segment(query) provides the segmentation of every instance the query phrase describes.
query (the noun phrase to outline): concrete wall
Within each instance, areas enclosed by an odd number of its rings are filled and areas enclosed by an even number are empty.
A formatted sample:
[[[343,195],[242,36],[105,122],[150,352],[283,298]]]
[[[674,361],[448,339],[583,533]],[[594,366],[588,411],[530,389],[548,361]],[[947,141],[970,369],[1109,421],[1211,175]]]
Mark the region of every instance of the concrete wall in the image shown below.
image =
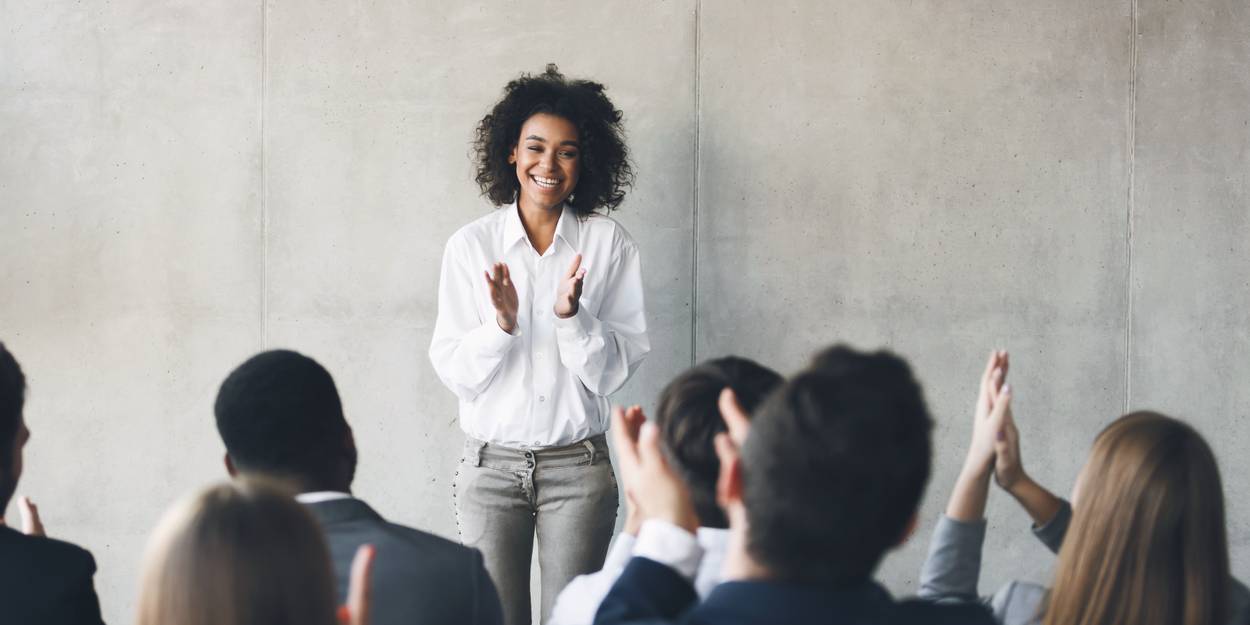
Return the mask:
[[[791,372],[814,350],[833,341],[892,348],[912,359],[938,421],[935,469],[918,538],[887,559],[879,575],[898,594],[912,593],[930,530],[962,460],[976,378],[988,349],[1010,348],[1026,464],[1038,480],[1066,493],[1097,430],[1127,408],[1154,407],[1188,417],[1208,434],[1225,468],[1235,573],[1250,575],[1250,485],[1245,484],[1250,355],[1246,328],[1250,79],[1250,10],[1238,1],[853,2],[618,1],[609,3],[399,2],[41,3],[0,0],[0,336],[23,362],[32,386],[26,415],[34,433],[20,490],[38,501],[51,533],[91,548],[100,565],[97,583],[108,622],[130,621],[141,548],[158,515],[179,495],[225,476],[210,409],[218,384],[231,367],[264,347],[294,347],[319,359],[335,375],[362,452],[357,491],[392,519],[454,537],[449,478],[461,444],[454,397],[442,387],[427,360],[442,243],[457,227],[490,210],[474,189],[468,151],[473,127],[508,79],[556,61],[567,74],[601,79],[626,115],[639,181],[617,217],[642,247],[654,351],[616,402],[650,405],[665,382],[693,361],[736,352]],[[1027,533],[1027,518],[1005,496],[994,495],[982,591],[1015,577],[1045,581],[1051,561]]]

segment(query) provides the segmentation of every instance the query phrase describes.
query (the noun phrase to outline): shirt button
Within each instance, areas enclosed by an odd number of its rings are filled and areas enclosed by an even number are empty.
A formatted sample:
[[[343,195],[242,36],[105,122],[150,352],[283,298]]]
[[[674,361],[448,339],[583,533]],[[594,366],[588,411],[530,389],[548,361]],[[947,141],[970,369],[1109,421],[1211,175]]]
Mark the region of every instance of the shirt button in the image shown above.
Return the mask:
[[[540,441],[536,440],[535,440],[533,444],[536,446],[537,446],[541,445]]]
[[[545,402],[545,396],[540,396],[539,399],[540,402]]]
[[[556,326],[558,329],[562,329],[564,327],[562,323],[557,323]]]
[[[544,315],[545,311],[541,309],[540,309],[537,314],[540,316]]]
[[[535,357],[541,359],[543,356],[542,352],[537,352]]]

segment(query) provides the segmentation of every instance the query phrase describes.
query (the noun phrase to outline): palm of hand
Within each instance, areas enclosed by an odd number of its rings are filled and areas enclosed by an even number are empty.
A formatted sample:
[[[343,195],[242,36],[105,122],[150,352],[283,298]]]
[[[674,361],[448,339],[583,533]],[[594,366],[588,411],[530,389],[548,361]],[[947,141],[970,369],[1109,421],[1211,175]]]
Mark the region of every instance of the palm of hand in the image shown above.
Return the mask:
[[[515,287],[510,278],[510,273],[506,264],[497,262],[492,268],[493,276],[491,271],[484,272],[488,284],[491,301],[497,312],[497,320],[501,329],[507,332],[511,333],[516,323],[519,301]]]
[[[579,300],[582,293],[584,278],[586,271],[579,268],[582,258],[579,253],[574,259],[571,265],[558,286],[556,304],[554,309],[557,315],[567,318],[577,313],[579,308]]]
[[[993,409],[1002,387],[1007,365],[1005,355],[995,352],[991,356],[982,377],[975,409],[972,442],[967,459],[981,467],[992,467],[995,462],[995,442],[1002,424]]]

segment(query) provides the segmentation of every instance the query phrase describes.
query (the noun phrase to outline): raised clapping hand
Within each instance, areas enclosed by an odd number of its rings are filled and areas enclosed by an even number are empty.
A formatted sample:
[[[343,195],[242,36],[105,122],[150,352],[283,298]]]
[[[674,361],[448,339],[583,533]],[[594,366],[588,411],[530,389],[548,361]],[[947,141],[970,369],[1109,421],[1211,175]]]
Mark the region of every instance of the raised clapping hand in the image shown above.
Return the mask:
[[[1011,385],[1004,382],[1009,366],[1008,353],[996,351],[992,353],[983,374],[975,409],[972,440],[964,466],[957,481],[947,508],[947,516],[957,521],[978,522],[982,520],[988,496],[990,475],[1021,504],[1039,526],[1049,521],[1060,508],[1061,502],[1048,491],[1031,480],[1023,470],[1019,447],[1019,433],[1015,425],[1011,405],[1013,395]]]
[[[553,310],[560,318],[570,318],[579,311],[579,300],[582,293],[584,277],[586,273],[586,269],[579,269],[582,257],[579,253],[574,259],[568,270],[558,286],[556,302]]]
[[[658,428],[654,424],[646,423],[641,408],[636,406],[625,410],[618,406],[612,410],[612,427],[614,447],[627,496],[637,506],[640,519],[657,519],[667,521],[692,533],[697,532],[699,520],[686,485],[676,476],[668,465],[660,449]]]
[[[1008,365],[1007,353],[995,351],[991,354],[981,378],[979,390],[974,410],[972,442],[948,504],[946,513],[949,518],[957,521],[973,523],[982,521],[988,496],[989,482],[996,461],[995,446],[1000,434],[1005,416],[1009,411],[1012,394],[1010,385],[1004,382]]]
[[[20,496],[17,501],[19,513],[21,521],[21,532],[29,536],[38,536],[43,537],[47,535],[40,519],[37,506],[26,496]],[[0,525],[6,525],[4,519],[0,517]]]
[[[354,557],[350,573],[347,603],[338,609],[338,620],[341,625],[368,625],[370,620],[371,606],[371,568],[376,552],[372,544],[364,544],[359,547]]]
[[[1010,385],[1003,386],[1009,364],[1007,352],[994,351],[991,355],[982,376],[975,408],[972,441],[966,460],[966,468],[981,471],[991,468],[995,460],[995,444],[1000,432],[1003,415],[1009,408],[1010,392]],[[1005,391],[1007,400],[1003,405],[1003,412],[994,411],[996,402]]]
[[[484,274],[488,283],[491,301],[497,312],[497,322],[500,328],[507,333],[512,334],[516,326],[519,303],[515,287],[510,278],[509,268],[503,263],[496,263],[492,266],[493,276],[491,271],[485,271]]]

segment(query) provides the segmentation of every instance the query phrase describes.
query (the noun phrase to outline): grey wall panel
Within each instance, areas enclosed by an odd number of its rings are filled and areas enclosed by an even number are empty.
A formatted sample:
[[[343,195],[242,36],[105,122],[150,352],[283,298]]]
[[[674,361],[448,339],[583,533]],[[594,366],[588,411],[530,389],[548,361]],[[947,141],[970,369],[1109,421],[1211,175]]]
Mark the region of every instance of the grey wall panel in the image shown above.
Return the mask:
[[[1139,3],[1135,215],[1133,231],[1133,287],[1131,408],[1160,410],[1193,422],[1215,449],[1225,483],[1230,544],[1234,573],[1244,580],[1250,575],[1250,457],[1244,449],[1250,433],[1250,315],[1250,140],[1250,6],[1238,1],[1171,3],[1151,0]]]
[[[272,2],[268,14],[269,51],[265,125],[268,233],[268,345],[296,348],[318,358],[335,374],[361,451],[357,491],[391,519],[456,538],[450,481],[463,444],[455,397],[437,377],[426,355],[437,311],[437,290],[444,243],[455,230],[493,209],[478,193],[469,152],[475,126],[512,78],[555,62],[566,75],[600,80],[624,114],[638,182],[619,212],[614,214],[640,243],[647,292],[652,351],[631,383],[612,398],[614,402],[651,404],[662,385],[690,362],[694,114],[694,2],[539,3],[491,2],[470,6],[433,2],[368,4],[346,9],[339,2]]]
[[[893,349],[909,358],[923,382],[937,423],[934,472],[916,538],[885,562],[879,576],[898,594],[913,593],[932,525],[943,509],[967,445],[977,377],[991,348],[1011,349],[1025,464],[1039,480],[1066,494],[1102,418],[1119,413],[1124,403],[1128,81],[1130,62],[1127,2],[1055,2],[1007,5],[989,2],[795,2],[704,2],[701,26],[697,356],[740,353],[791,372],[815,350],[836,341]],[[1027,517],[1001,492],[992,497],[983,590],[990,591],[1011,578],[1046,580],[1051,560],[1029,534]]]
[[[49,534],[90,548],[99,565],[96,583],[107,622],[130,621],[142,549],[156,520],[177,496],[225,475],[210,409],[223,372],[260,346],[260,12],[257,3],[114,3],[0,3],[0,274],[0,336],[24,367],[30,388],[25,414],[33,433],[19,490],[37,502]],[[7,517],[17,524],[15,505]]]

